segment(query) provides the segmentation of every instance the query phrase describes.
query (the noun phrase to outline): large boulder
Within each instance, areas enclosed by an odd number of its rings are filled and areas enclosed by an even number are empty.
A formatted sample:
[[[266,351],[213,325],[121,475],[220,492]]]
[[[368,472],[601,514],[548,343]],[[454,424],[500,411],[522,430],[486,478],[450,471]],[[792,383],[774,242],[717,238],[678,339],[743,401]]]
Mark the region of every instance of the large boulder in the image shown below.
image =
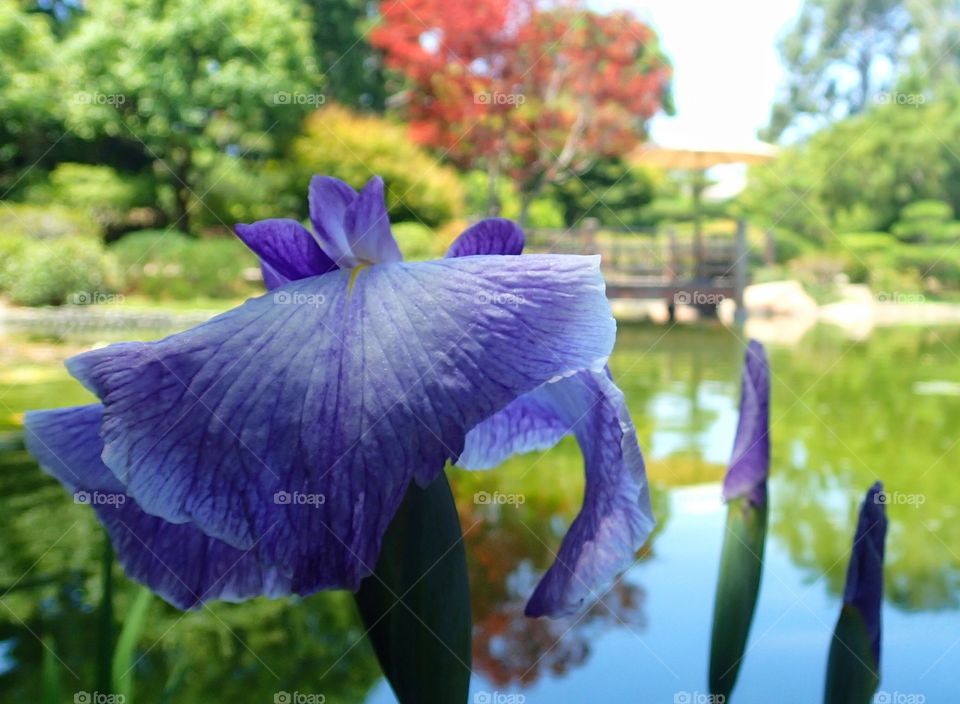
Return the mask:
[[[744,291],[744,306],[749,317],[777,317],[781,316],[802,317],[816,317],[818,306],[815,300],[807,293],[799,282],[790,280],[757,284],[746,287]]]

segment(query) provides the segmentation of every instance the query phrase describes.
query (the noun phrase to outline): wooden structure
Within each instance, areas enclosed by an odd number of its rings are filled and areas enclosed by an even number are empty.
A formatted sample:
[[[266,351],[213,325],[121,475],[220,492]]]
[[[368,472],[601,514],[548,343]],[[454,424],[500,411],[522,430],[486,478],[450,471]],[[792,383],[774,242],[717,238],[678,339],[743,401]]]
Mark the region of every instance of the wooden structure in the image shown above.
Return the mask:
[[[682,241],[670,229],[664,232],[604,229],[600,234],[595,222],[585,222],[584,226],[575,230],[535,230],[528,233],[527,251],[560,253],[599,254],[607,286],[607,296],[612,299],[660,299],[666,301],[672,317],[677,305],[692,305],[703,314],[713,314],[721,301],[730,297],[736,303],[737,319],[743,319],[743,291],[748,282],[748,258],[745,221],[740,220],[732,237],[705,237],[698,242],[693,239]]]

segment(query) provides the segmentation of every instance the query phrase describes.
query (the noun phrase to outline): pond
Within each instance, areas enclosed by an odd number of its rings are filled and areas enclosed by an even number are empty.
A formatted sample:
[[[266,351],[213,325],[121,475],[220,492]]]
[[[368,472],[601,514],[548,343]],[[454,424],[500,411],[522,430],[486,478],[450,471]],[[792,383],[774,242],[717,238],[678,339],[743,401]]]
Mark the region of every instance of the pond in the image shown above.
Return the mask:
[[[830,636],[836,619],[859,500],[873,480],[882,479],[889,494],[881,691],[888,701],[954,702],[960,686],[960,521],[960,445],[960,329],[880,329],[867,341],[851,341],[832,328],[816,327],[793,346],[768,345],[773,374],[771,519],[762,587],[746,657],[732,701],[809,703],[821,699]],[[473,702],[705,702],[710,621],[725,515],[718,490],[735,432],[744,342],[736,331],[717,326],[623,327],[610,368],[629,401],[648,464],[659,528],[627,574],[589,612],[559,622],[523,619],[523,604],[578,509],[582,487],[581,458],[573,439],[548,452],[522,456],[489,473],[450,472],[464,529],[470,569],[475,628]],[[91,397],[63,371],[62,359],[107,339],[152,337],[144,333],[49,334],[0,332],[0,700],[39,701],[43,669],[58,671],[65,702],[93,687],[103,538],[92,515],[37,469],[16,441],[23,410],[87,402]],[[327,593],[304,599],[222,604],[184,615],[154,599],[134,672],[137,702],[275,702],[283,692],[336,702],[393,702],[346,593]],[[127,611],[138,587],[121,578],[116,584],[116,613]],[[509,504],[484,503],[482,491],[521,497]]]

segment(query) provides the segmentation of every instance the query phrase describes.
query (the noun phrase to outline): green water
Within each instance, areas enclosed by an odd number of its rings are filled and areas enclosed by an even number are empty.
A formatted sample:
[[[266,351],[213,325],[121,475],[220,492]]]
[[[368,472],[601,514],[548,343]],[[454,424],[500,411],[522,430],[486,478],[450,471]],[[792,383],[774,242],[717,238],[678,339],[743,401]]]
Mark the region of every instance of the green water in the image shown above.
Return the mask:
[[[960,631],[960,531],[956,514],[960,499],[960,329],[883,329],[864,342],[849,341],[835,329],[819,327],[793,346],[768,345],[773,373],[771,535],[757,621],[734,701],[773,701],[770,688],[780,688],[777,701],[815,701],[820,695],[829,631],[836,616],[859,499],[872,481],[882,479],[892,499],[887,550],[883,690],[923,694],[926,702],[955,701]],[[732,445],[744,340],[722,327],[622,328],[610,368],[629,401],[647,461],[660,525],[634,568],[581,620],[531,621],[521,617],[524,601],[580,505],[582,463],[575,442],[567,439],[551,452],[514,458],[495,472],[473,474],[451,470],[470,562],[475,628],[475,692],[521,694],[530,702],[583,701],[601,691],[612,701],[673,701],[670,696],[705,690],[705,651],[722,522],[716,490]],[[98,569],[103,537],[88,507],[79,506],[16,447],[21,413],[27,409],[84,403],[91,398],[62,368],[62,359],[95,343],[127,337],[121,333],[58,335],[0,333],[0,701],[40,701],[44,654],[59,674],[64,702],[95,687]],[[134,671],[137,702],[273,702],[277,692],[322,694],[328,702],[392,702],[346,593],[329,593],[303,599],[215,605],[186,615],[154,600]],[[480,491],[522,494],[523,504],[495,507],[473,501]],[[122,616],[134,596],[133,586],[117,573],[116,612]]]

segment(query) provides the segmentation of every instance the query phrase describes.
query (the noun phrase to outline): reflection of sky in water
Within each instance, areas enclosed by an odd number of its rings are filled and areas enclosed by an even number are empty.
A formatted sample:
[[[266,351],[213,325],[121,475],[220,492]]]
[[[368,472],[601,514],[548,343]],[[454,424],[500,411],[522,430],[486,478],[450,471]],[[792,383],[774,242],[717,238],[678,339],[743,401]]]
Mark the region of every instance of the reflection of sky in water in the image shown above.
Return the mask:
[[[684,384],[674,384],[669,388],[655,394],[651,399],[647,410],[650,418],[656,419],[649,447],[645,454],[651,459],[661,459],[682,452],[693,452],[707,462],[723,464],[729,460],[738,419],[738,400],[739,388],[734,389],[728,384],[704,381],[699,387],[692,400]]]
[[[601,701],[670,703],[705,694],[713,602],[725,516],[718,483],[671,490],[670,519],[654,545],[654,557],[631,569],[624,578],[644,588],[647,628],[626,625],[608,628],[592,641],[588,662],[560,677],[547,674],[527,689],[499,689],[500,696],[522,694],[524,704],[548,704]],[[840,606],[840,596],[829,594],[824,580],[812,579],[809,571],[796,567],[774,536],[768,545],[760,596],[745,659],[732,700],[739,704],[808,704],[822,699],[827,652]],[[960,615],[955,613],[905,612],[884,604],[883,680],[879,691],[924,694],[928,704],[957,701],[955,697],[937,698],[936,693],[957,692],[960,676],[955,666],[960,644]],[[474,674],[471,701],[484,701],[476,695],[499,691],[479,674]],[[387,685],[381,681],[368,700],[371,704],[384,704],[395,701]],[[830,502],[843,500],[842,492],[831,492]]]

